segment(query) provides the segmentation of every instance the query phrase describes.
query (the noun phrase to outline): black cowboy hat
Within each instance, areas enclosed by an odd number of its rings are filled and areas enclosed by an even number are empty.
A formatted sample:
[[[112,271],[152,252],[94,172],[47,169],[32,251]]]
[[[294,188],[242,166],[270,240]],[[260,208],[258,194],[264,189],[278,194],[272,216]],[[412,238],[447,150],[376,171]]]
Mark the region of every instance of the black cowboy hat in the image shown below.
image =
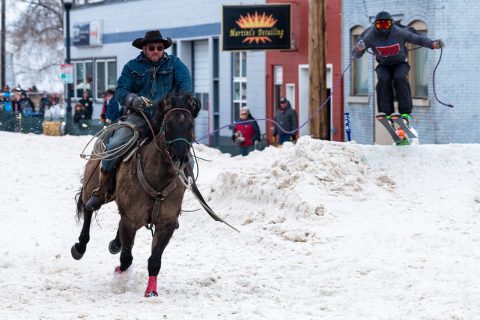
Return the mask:
[[[172,44],[172,39],[167,37],[167,39],[163,39],[162,35],[161,35],[160,31],[156,30],[152,31],[150,31],[146,32],[143,38],[139,38],[135,39],[132,43],[133,46],[139,49],[142,49],[144,45],[151,43],[155,43],[159,42],[163,43],[165,49],[169,48]]]

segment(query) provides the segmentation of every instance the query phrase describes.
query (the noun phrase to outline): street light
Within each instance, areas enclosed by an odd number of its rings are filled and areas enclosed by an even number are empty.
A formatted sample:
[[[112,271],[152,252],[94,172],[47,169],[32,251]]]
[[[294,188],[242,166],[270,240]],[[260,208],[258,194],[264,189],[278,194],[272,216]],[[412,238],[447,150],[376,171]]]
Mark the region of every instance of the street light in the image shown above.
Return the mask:
[[[70,10],[73,4],[73,0],[64,0],[64,5],[66,17],[65,21],[66,23],[66,55],[65,64],[71,64],[70,49]],[[72,116],[71,95],[71,84],[69,82],[66,86],[67,107],[66,110],[66,133],[71,133]]]

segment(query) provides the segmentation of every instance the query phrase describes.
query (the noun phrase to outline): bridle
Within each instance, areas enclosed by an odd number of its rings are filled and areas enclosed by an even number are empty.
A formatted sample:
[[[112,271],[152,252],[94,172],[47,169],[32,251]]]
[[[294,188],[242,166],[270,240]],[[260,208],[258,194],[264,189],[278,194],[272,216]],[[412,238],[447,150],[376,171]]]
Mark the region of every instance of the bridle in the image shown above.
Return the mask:
[[[170,140],[167,140],[165,129],[165,123],[167,119],[167,115],[173,111],[181,111],[179,112],[187,111],[191,118],[193,119],[193,117],[191,111],[185,108],[176,107],[167,111],[164,116],[160,130],[160,132],[164,137],[165,142],[168,146],[176,142],[181,141],[185,142],[189,147],[192,145],[192,142],[187,140],[187,139],[179,137],[180,138],[174,138]]]
[[[180,137],[169,140],[167,140],[165,128],[165,123],[167,119],[167,115],[168,115],[173,111],[180,111],[184,112],[185,110],[189,114],[192,119],[194,117],[193,116],[190,110],[186,108],[180,108],[183,106],[187,106],[185,105],[181,105],[180,107],[176,107],[168,110],[163,117],[163,118],[160,129],[160,133],[164,140],[167,145],[170,145],[178,141],[182,141],[186,143],[190,147],[192,146],[192,142],[187,140],[187,139]],[[159,151],[162,151],[162,149],[160,145],[159,146],[158,141],[155,137],[155,134],[152,126],[148,118],[142,110],[139,111],[147,123],[152,134],[153,139],[156,147]],[[165,152],[169,155],[169,151],[165,148]]]

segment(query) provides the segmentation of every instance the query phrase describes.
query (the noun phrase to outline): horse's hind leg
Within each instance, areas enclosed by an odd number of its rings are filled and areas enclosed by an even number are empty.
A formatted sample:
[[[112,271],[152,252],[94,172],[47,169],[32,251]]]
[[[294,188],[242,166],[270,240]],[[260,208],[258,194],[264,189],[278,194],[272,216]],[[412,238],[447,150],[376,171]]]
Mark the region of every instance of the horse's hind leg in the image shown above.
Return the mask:
[[[152,253],[148,261],[148,266],[149,278],[147,286],[145,293],[145,297],[149,297],[158,296],[157,289],[157,277],[161,267],[161,260],[163,252],[172,236],[175,229],[175,224],[168,224],[161,229],[159,228],[155,229],[154,237],[152,243]]]
[[[126,271],[131,265],[133,260],[132,251],[133,246],[136,233],[136,230],[132,223],[128,222],[122,217],[120,221],[119,228],[119,235],[121,244],[120,265],[115,270],[115,272],[120,273]]]
[[[79,218],[83,215],[84,222],[78,239],[79,241],[72,246],[71,251],[72,257],[77,260],[81,259],[85,253],[87,244],[90,239],[90,235],[89,235],[92,216],[92,211],[86,209],[82,200],[82,191],[77,202],[77,214]]]
[[[111,254],[115,254],[119,253],[122,247],[119,235],[119,230],[117,229],[116,237],[112,240],[110,241],[109,246],[109,251]]]

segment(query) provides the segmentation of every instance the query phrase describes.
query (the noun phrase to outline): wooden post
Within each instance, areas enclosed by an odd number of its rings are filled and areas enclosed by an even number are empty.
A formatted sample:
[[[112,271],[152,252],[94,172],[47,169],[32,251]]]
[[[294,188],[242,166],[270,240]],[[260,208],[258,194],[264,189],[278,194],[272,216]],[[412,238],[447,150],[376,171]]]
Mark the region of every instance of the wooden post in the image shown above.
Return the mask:
[[[325,20],[326,0],[310,0],[309,17],[309,117],[315,114],[317,115],[310,121],[310,133],[313,137],[326,140],[330,139],[328,111],[325,105],[318,115],[318,110],[320,106],[327,99],[326,80],[326,24]]]

